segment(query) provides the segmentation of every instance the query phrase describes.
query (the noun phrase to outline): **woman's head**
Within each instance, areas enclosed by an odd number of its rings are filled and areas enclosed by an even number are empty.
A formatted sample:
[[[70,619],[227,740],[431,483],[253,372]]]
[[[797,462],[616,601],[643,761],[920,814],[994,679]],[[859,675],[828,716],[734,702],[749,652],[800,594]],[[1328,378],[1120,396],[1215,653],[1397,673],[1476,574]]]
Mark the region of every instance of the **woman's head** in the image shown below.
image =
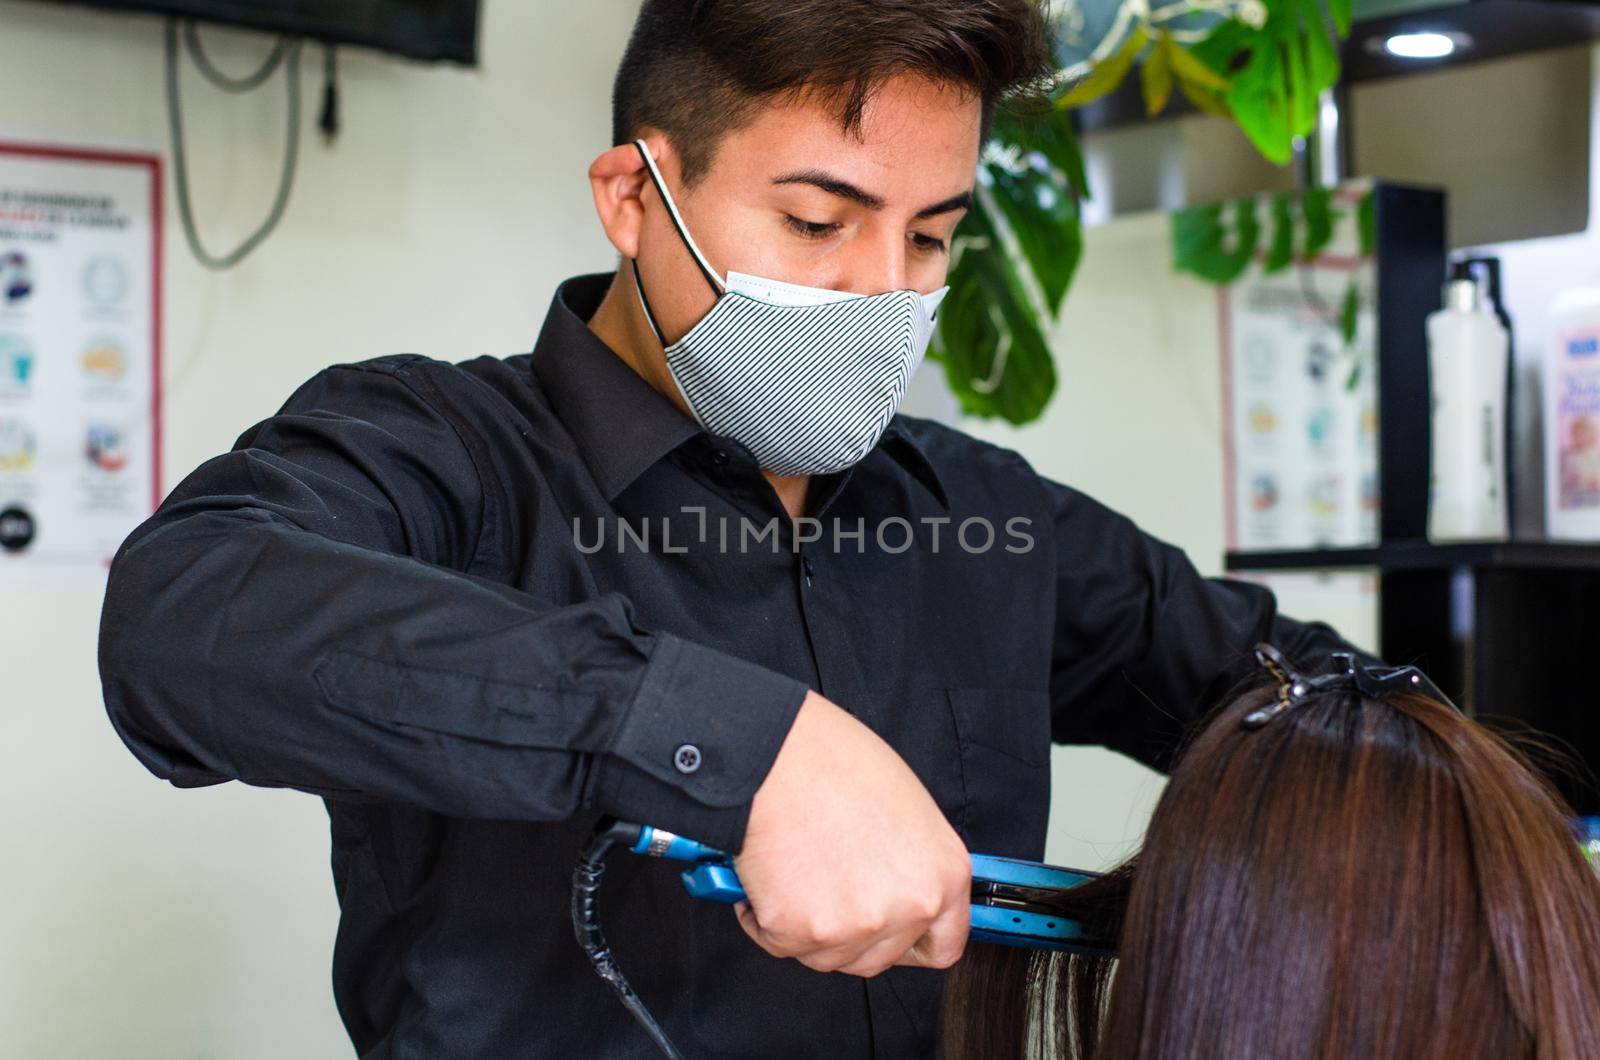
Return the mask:
[[[951,1056],[1018,1056],[1028,1027],[1048,1052],[1106,1057],[1580,1057],[1600,1052],[1600,880],[1580,857],[1557,796],[1503,740],[1442,702],[1410,692],[1369,698],[1354,690],[1315,690],[1258,729],[1243,720],[1279,699],[1276,683],[1239,695],[1204,728],[1180,758],[1136,860],[1062,902],[1065,914],[1120,923],[1120,955],[1113,980],[1091,960],[974,946],[953,975],[945,1009]]]

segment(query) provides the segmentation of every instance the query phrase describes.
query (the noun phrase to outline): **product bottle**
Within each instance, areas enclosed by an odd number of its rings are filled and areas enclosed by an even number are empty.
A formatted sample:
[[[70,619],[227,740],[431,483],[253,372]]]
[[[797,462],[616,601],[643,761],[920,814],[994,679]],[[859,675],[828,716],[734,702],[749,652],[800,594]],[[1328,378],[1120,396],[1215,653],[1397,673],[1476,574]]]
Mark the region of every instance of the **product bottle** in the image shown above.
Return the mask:
[[[1550,336],[1543,373],[1545,420],[1546,508],[1547,537],[1560,540],[1600,540],[1600,285],[1570,291],[1554,300],[1550,314]]]
[[[1427,318],[1431,395],[1431,461],[1428,539],[1437,542],[1506,540],[1508,524],[1505,459],[1505,413],[1509,347],[1506,329],[1487,308],[1481,290],[1463,265],[1456,265],[1444,290],[1444,307]]]
[[[1517,332],[1505,307],[1499,257],[1490,255],[1463,258],[1463,266],[1477,283],[1480,292],[1486,300],[1486,305],[1506,330],[1508,351],[1504,411],[1504,436],[1506,472],[1504,484],[1508,517],[1507,538],[1518,537],[1519,470],[1522,466],[1517,433],[1520,402],[1516,380]]]

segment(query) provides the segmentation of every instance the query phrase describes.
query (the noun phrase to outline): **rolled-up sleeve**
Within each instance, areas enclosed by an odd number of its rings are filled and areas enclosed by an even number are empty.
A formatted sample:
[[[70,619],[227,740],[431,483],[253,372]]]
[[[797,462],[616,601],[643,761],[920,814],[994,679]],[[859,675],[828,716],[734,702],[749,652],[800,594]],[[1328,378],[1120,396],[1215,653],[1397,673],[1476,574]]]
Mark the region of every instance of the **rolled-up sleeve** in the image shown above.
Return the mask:
[[[233,779],[336,797],[401,802],[457,816],[533,820],[563,819],[582,809],[603,808],[738,851],[750,805],[807,691],[803,684],[708,648],[638,627],[628,600],[614,593],[559,606],[475,573],[486,514],[484,485],[460,426],[443,416],[404,358],[329,369],[301,388],[280,412],[243,435],[233,451],[202,464],[122,546],[111,566],[100,634],[100,671],[110,721],[137,758],[155,774],[185,788]],[[685,772],[676,753],[685,743],[696,748],[695,769]]]

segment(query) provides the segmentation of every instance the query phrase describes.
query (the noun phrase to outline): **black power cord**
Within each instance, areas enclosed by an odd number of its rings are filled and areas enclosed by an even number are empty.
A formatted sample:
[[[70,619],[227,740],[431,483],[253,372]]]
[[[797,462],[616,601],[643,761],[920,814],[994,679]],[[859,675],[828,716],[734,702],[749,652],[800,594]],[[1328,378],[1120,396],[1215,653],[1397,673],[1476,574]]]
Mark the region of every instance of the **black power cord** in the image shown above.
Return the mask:
[[[258,70],[243,78],[231,78],[219,71],[204,53],[194,22],[186,23],[184,37],[189,53],[204,76],[218,87],[233,94],[259,87],[282,65],[286,65],[288,103],[287,140],[283,168],[274,202],[265,221],[232,251],[223,255],[212,255],[202,245],[194,218],[188,176],[179,87],[180,48],[178,19],[167,20],[165,57],[167,100],[179,212],[187,242],[196,259],[206,267],[220,272],[239,263],[267,238],[280,221],[287,206],[297,164],[300,133],[300,95],[299,62],[302,39],[282,37]]]
[[[574,871],[571,912],[576,938],[600,976],[613,987],[624,1005],[665,1056],[677,1060],[682,1058],[620,971],[600,926],[598,895],[604,871],[604,859],[614,846],[631,847],[639,841],[641,826],[607,816],[601,818]]]
[[[339,128],[339,100],[338,96],[336,50],[335,45],[330,42],[324,42],[324,94],[322,108],[318,123],[326,143],[331,143],[337,135]]]

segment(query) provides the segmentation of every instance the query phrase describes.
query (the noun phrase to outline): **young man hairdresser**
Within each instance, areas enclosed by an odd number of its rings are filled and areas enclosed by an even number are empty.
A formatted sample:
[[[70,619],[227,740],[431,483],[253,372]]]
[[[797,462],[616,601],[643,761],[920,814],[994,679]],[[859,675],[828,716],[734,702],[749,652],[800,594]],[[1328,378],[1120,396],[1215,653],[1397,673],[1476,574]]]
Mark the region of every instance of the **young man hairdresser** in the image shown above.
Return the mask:
[[[706,1057],[932,1057],[940,982],[966,944],[971,851],[1039,859],[1044,851],[1051,742],[1103,744],[1156,765],[1268,640],[1310,669],[1343,644],[1328,627],[1283,619],[1262,587],[1201,578],[1182,554],[1074,489],[1041,478],[1016,454],[893,410],[928,341],[987,125],[997,102],[1036,83],[1050,61],[1041,14],[1031,0],[646,0],[615,82],[613,144],[589,168],[599,223],[622,258],[616,272],[563,283],[531,354],[448,363],[404,355],[329,368],[181,484],[114,560],[101,635],[104,688],[114,726],[146,767],[180,787],[234,780],[306,790],[327,800],[342,917],[334,955],[335,1000],[361,1057],[651,1057],[654,1048],[575,945],[568,913],[572,866],[597,817],[610,812],[733,851],[750,903],[735,909],[687,898],[671,864],[616,856],[607,873],[605,929],[632,984],[685,1054]]]

